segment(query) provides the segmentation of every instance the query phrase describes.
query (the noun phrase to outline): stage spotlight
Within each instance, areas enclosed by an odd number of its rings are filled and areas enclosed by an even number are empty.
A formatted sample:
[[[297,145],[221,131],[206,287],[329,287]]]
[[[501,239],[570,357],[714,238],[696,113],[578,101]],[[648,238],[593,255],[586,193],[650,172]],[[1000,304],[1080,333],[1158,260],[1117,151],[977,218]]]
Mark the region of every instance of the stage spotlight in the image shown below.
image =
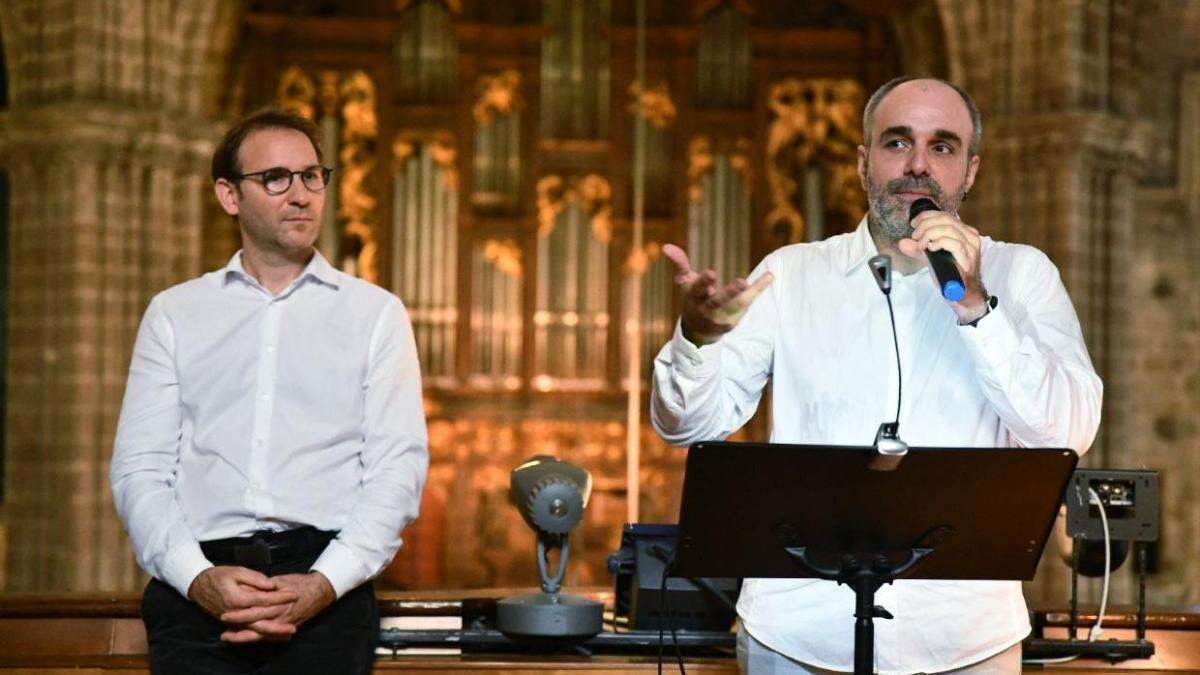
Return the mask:
[[[590,495],[593,480],[584,469],[550,456],[537,455],[514,469],[511,475],[510,498],[537,537],[537,566],[542,592],[503,599],[497,603],[497,627],[503,632],[513,636],[543,638],[587,638],[599,633],[602,627],[603,604],[585,598],[560,593],[569,553],[569,533],[579,524]],[[556,548],[560,550],[557,570],[551,575],[549,553]]]

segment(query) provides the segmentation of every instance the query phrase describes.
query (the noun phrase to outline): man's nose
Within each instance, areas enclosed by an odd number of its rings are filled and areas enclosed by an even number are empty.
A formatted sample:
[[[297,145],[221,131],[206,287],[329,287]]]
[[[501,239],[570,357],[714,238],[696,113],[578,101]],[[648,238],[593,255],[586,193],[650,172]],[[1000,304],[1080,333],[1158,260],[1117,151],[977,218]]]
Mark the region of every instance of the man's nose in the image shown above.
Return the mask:
[[[915,148],[909,156],[906,168],[906,173],[915,176],[927,176],[929,173],[929,164],[927,154],[923,149]]]
[[[311,192],[303,182],[303,180],[295,179],[289,189],[287,195],[288,202],[299,206],[306,206],[311,200],[313,196]]]

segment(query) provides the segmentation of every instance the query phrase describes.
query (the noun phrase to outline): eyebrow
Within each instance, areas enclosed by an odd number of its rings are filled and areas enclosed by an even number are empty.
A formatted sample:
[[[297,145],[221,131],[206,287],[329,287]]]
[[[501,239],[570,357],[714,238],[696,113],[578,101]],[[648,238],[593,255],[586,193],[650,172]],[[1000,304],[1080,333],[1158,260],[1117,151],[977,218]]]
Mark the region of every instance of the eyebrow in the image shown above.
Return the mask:
[[[313,164],[294,171],[285,166],[279,165],[272,166],[253,172],[246,172],[242,175],[248,175],[259,174],[275,170],[279,170],[288,171],[292,173],[308,171],[312,169],[323,168],[322,164]]]
[[[959,145],[963,144],[960,136],[952,131],[941,129],[937,129],[934,133],[935,138],[942,140],[953,142]]]
[[[892,135],[909,137],[913,137],[913,131],[911,127],[902,125],[885,128],[880,135],[880,138]],[[955,132],[944,129],[936,129],[933,134],[934,137],[940,140],[952,142],[961,145],[963,139]]]

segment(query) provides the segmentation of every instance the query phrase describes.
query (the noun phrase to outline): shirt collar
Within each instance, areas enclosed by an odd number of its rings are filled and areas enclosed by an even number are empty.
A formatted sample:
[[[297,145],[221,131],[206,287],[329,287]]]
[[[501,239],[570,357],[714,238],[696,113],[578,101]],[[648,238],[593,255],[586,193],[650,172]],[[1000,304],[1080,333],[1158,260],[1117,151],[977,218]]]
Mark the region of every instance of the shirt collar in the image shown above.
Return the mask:
[[[844,273],[847,277],[878,252],[870,233],[866,215],[864,215],[857,228],[852,234],[845,251]]]
[[[319,252],[314,249],[314,255],[298,277],[297,281],[309,277],[323,284],[336,289],[340,288],[337,272]],[[227,285],[232,278],[241,277],[248,279],[254,279],[245,270],[242,260],[242,250],[238,250],[232,257],[223,270],[222,279],[223,285]]]
[[[312,258],[301,276],[309,275],[320,282],[335,289],[339,288],[340,284],[337,276],[338,272],[332,266],[322,255],[319,251],[315,250]]]

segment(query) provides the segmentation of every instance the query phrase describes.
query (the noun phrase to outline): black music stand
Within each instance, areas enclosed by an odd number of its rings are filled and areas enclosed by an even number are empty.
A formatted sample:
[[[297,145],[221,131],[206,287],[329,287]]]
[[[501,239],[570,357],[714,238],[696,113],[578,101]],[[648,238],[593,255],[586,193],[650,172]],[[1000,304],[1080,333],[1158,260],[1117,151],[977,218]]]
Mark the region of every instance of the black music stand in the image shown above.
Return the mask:
[[[873,618],[893,618],[884,608],[874,605],[875,590],[896,579],[1032,580],[1078,455],[1067,449],[972,448],[912,448],[893,471],[869,470],[875,452],[869,447],[706,442],[693,445],[688,453],[673,577],[821,578],[848,584],[856,594],[855,673],[874,672]]]

